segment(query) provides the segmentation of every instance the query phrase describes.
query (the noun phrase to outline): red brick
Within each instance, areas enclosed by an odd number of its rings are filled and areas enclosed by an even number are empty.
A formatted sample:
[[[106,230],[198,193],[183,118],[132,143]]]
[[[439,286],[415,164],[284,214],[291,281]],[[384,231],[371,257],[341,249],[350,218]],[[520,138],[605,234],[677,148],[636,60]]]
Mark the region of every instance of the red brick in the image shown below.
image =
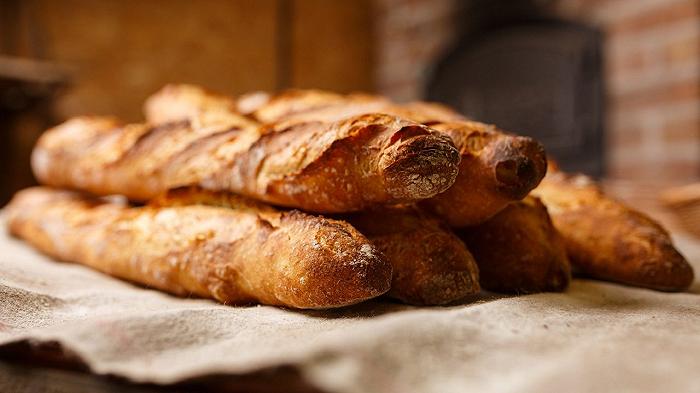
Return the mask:
[[[700,174],[700,164],[698,161],[682,160],[672,161],[663,164],[663,169],[665,174],[668,174],[668,178],[683,179],[685,178],[690,179],[697,179]]]
[[[638,51],[634,51],[634,52],[614,54],[608,55],[607,70],[611,73],[620,73],[637,72],[645,68],[649,63],[644,52]]]
[[[665,181],[680,181],[684,180],[691,181],[697,179],[700,174],[700,166],[697,161],[687,161],[689,160],[663,162],[639,160],[637,161],[623,164],[609,165],[606,176],[611,178],[631,180],[639,180],[644,181],[654,177],[663,176]]]
[[[700,8],[695,0],[688,0],[686,1],[673,3],[665,5],[661,4],[660,7],[641,14],[629,17],[608,25],[606,30],[611,33],[633,33],[643,31],[647,31],[662,25],[670,24],[678,21],[696,18],[700,17]]]
[[[694,35],[696,36],[684,38],[685,39],[670,43],[663,49],[664,60],[668,63],[680,63],[689,61],[698,62],[700,58],[700,35]],[[700,65],[697,70],[700,74]],[[700,27],[700,18],[698,21]]]
[[[664,141],[671,143],[685,142],[700,143],[700,119],[696,118],[694,119],[690,119],[683,121],[675,121],[665,125],[662,130]]]
[[[618,149],[631,148],[642,146],[642,134],[639,127],[634,128],[630,128],[619,130],[609,130],[606,142],[611,150],[614,151]]]
[[[647,91],[637,92],[617,96],[613,95],[610,96],[610,104],[617,110],[627,110],[642,107],[651,107],[664,104],[679,103],[690,101],[696,101],[700,104],[700,77],[695,79],[672,84],[651,89]]]

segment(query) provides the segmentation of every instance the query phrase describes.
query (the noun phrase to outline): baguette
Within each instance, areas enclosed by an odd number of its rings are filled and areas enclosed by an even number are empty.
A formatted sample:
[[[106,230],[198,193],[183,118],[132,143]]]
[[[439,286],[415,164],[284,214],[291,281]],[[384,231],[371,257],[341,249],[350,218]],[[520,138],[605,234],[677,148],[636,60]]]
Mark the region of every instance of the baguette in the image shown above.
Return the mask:
[[[257,126],[256,122],[238,113],[239,106],[236,101],[228,97],[210,92],[198,86],[182,84],[172,85],[166,86],[148,98],[144,105],[145,118],[151,123],[158,124],[186,120],[199,121],[200,123],[194,126],[220,124],[224,125],[231,124],[237,124],[243,128],[253,128]]]
[[[390,104],[388,100],[380,96],[365,94],[359,94],[343,95],[326,91],[313,89],[291,89],[272,96],[267,101],[252,112],[252,117],[261,123],[273,123],[285,120],[304,121],[316,121],[320,120],[330,122],[338,121],[348,117],[366,113],[372,113]],[[349,112],[338,113],[337,109],[349,108]],[[305,113],[315,112],[307,119]],[[328,112],[321,111],[329,108]],[[347,105],[352,103],[354,107]]]
[[[363,95],[346,96],[313,90],[295,90],[278,95],[257,110],[254,115],[258,120],[267,122],[284,120],[302,122],[318,120],[323,121],[334,121],[368,112],[379,112],[386,113],[427,125],[450,137],[461,154],[459,173],[454,184],[445,192],[424,201],[421,205],[455,227],[474,225],[481,223],[501,210],[510,202],[522,199],[539,183],[546,173],[547,163],[543,146],[532,138],[512,135],[490,125],[468,120],[448,107],[433,103],[419,102],[397,105],[380,97]]]
[[[546,154],[542,145],[532,138],[512,135],[501,131],[490,125],[469,121],[435,123],[432,127],[450,137],[460,151],[461,161],[459,165],[459,174],[454,184],[447,191],[420,203],[422,207],[432,212],[454,227],[476,225],[485,221],[503,209],[511,202],[520,200],[536,187],[545,175],[547,168]]]
[[[601,189],[588,177],[581,175],[569,175],[562,172],[556,172],[548,176],[532,193],[540,198],[549,210],[555,226],[562,235],[575,273],[592,278],[663,291],[681,291],[687,289],[694,279],[693,269],[673,245],[669,234],[662,226],[650,218],[605,195]]]
[[[388,291],[391,279],[391,266],[368,240],[347,223],[312,216],[298,211],[280,212],[273,209],[262,209],[241,199],[231,203],[232,208],[226,209],[206,206],[146,207],[132,207],[91,198],[72,192],[36,187],[19,192],[7,206],[9,231],[24,239],[45,253],[61,260],[80,263],[111,275],[182,296],[192,294],[230,304],[260,303],[306,309],[318,309],[345,306],[378,296]]]
[[[244,94],[236,98],[235,103],[236,111],[241,114],[250,118],[252,118],[253,113],[259,108],[268,103],[272,95],[264,91],[253,91]]]
[[[450,303],[479,292],[478,269],[472,256],[462,242],[448,229],[443,227],[438,221],[411,207],[395,207],[362,212],[341,216],[370,240],[392,265],[393,275],[391,287],[388,296],[408,304],[417,305],[438,305]],[[222,207],[236,208],[239,198],[230,194],[208,191],[190,187],[170,191],[150,202],[157,206],[183,206],[199,204]],[[261,210],[272,209],[259,203],[257,209]]]
[[[77,118],[49,130],[39,140],[32,154],[32,164],[36,177],[45,185],[85,190],[98,195],[122,194],[133,200],[145,201],[171,188],[195,184],[211,190],[229,191],[283,206],[324,213],[350,212],[381,204],[410,202],[431,197],[447,189],[455,180],[460,156],[449,138],[427,127],[389,115],[367,114],[336,122],[279,123],[251,130],[246,124],[218,123],[201,127],[193,119],[156,125],[140,124],[114,128],[113,122],[100,118]]]
[[[250,118],[260,123],[268,124],[283,121],[305,122],[312,121],[335,122],[351,117],[369,113],[386,113],[427,125],[435,123],[466,120],[466,118],[448,107],[437,103],[415,102],[398,105],[381,96],[359,93],[345,95],[319,90],[292,89],[273,96],[260,91],[242,95],[236,99],[209,91],[198,86],[183,84],[169,84],[147,99],[144,106],[144,113],[147,121],[156,124],[182,120],[231,119],[237,120]]]
[[[506,293],[531,293],[551,291],[558,292],[566,289],[571,279],[571,269],[562,238],[554,227],[545,207],[536,197],[528,197],[523,200],[511,203],[507,207],[484,223],[473,227],[459,229],[457,233],[474,256],[479,267],[481,287],[491,291]]]
[[[142,124],[120,125],[114,118],[94,117],[76,117],[44,133],[39,139],[32,153],[31,162],[34,173],[40,183],[54,187],[82,190],[98,195],[122,194],[133,200],[144,201],[173,186],[188,184],[223,168],[226,161],[245,151],[258,139],[257,128],[251,130],[240,125],[225,125],[217,124],[204,127],[194,127],[189,120],[156,125]]]
[[[344,95],[318,90],[307,90],[296,89],[283,92],[270,98],[266,102],[258,104],[257,109],[252,113],[252,117],[263,123],[272,123],[282,121],[293,121],[297,122],[316,121],[332,122],[367,113],[385,113],[427,125],[436,123],[466,120],[464,116],[446,106],[440,104],[424,102],[414,102],[398,105],[381,96],[359,93]],[[192,100],[191,105],[195,105],[197,100]],[[202,90],[201,94],[210,94]]]
[[[413,207],[403,207],[355,213],[344,218],[371,240],[374,245],[383,253],[392,265],[394,274],[388,296],[413,305],[439,305],[448,304],[480,291],[479,280],[479,270],[473,257],[462,241],[438,220]]]

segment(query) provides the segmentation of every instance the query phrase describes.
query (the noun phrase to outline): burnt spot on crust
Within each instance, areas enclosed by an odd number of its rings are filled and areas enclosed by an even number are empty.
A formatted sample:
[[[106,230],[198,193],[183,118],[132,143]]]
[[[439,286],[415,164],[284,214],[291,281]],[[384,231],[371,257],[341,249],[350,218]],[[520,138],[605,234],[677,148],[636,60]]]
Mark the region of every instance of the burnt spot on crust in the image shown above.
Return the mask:
[[[507,136],[499,140],[490,159],[493,163],[494,173],[498,189],[513,199],[522,199],[539,184],[546,174],[547,166],[546,156],[543,146],[533,139],[525,137],[515,137]]]

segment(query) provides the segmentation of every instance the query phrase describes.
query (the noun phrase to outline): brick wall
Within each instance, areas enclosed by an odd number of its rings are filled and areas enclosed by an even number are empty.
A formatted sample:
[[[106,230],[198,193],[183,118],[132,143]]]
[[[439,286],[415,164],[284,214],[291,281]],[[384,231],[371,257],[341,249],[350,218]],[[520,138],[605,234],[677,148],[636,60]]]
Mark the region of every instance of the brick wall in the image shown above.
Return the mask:
[[[700,0],[553,0],[548,3],[549,11],[564,18],[597,26],[604,34],[604,59],[606,90],[606,152],[609,177],[639,180],[682,182],[697,178],[700,174]],[[381,92],[395,98],[405,100],[420,98],[424,90],[425,79],[432,65],[455,39],[459,25],[454,16],[460,3],[450,0],[376,0],[378,49],[377,60],[377,86]]]
[[[607,91],[607,140],[609,148],[608,163],[610,177],[653,180],[683,181],[696,178],[700,170],[700,0],[558,0],[553,9],[564,17],[587,21],[599,27],[605,34],[604,50]]]
[[[376,69],[375,74],[377,91],[400,101],[414,100],[421,98],[430,68],[456,38],[457,21],[456,16],[459,0],[375,0],[375,25],[376,47],[375,59]]]

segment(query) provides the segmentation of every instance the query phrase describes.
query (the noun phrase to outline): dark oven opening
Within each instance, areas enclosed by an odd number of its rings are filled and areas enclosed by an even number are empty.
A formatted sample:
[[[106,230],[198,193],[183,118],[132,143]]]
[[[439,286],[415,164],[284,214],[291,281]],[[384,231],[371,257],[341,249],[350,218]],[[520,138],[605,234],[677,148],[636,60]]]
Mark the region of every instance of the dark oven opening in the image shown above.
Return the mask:
[[[493,123],[506,130],[536,138],[544,144],[550,156],[561,163],[564,170],[584,172],[597,177],[604,174],[603,98],[601,48],[601,34],[594,28],[570,21],[550,17],[538,2],[522,1],[473,1],[464,11],[463,21],[466,28],[456,46],[437,63],[427,89],[427,98],[454,106],[467,116],[484,122]]]

